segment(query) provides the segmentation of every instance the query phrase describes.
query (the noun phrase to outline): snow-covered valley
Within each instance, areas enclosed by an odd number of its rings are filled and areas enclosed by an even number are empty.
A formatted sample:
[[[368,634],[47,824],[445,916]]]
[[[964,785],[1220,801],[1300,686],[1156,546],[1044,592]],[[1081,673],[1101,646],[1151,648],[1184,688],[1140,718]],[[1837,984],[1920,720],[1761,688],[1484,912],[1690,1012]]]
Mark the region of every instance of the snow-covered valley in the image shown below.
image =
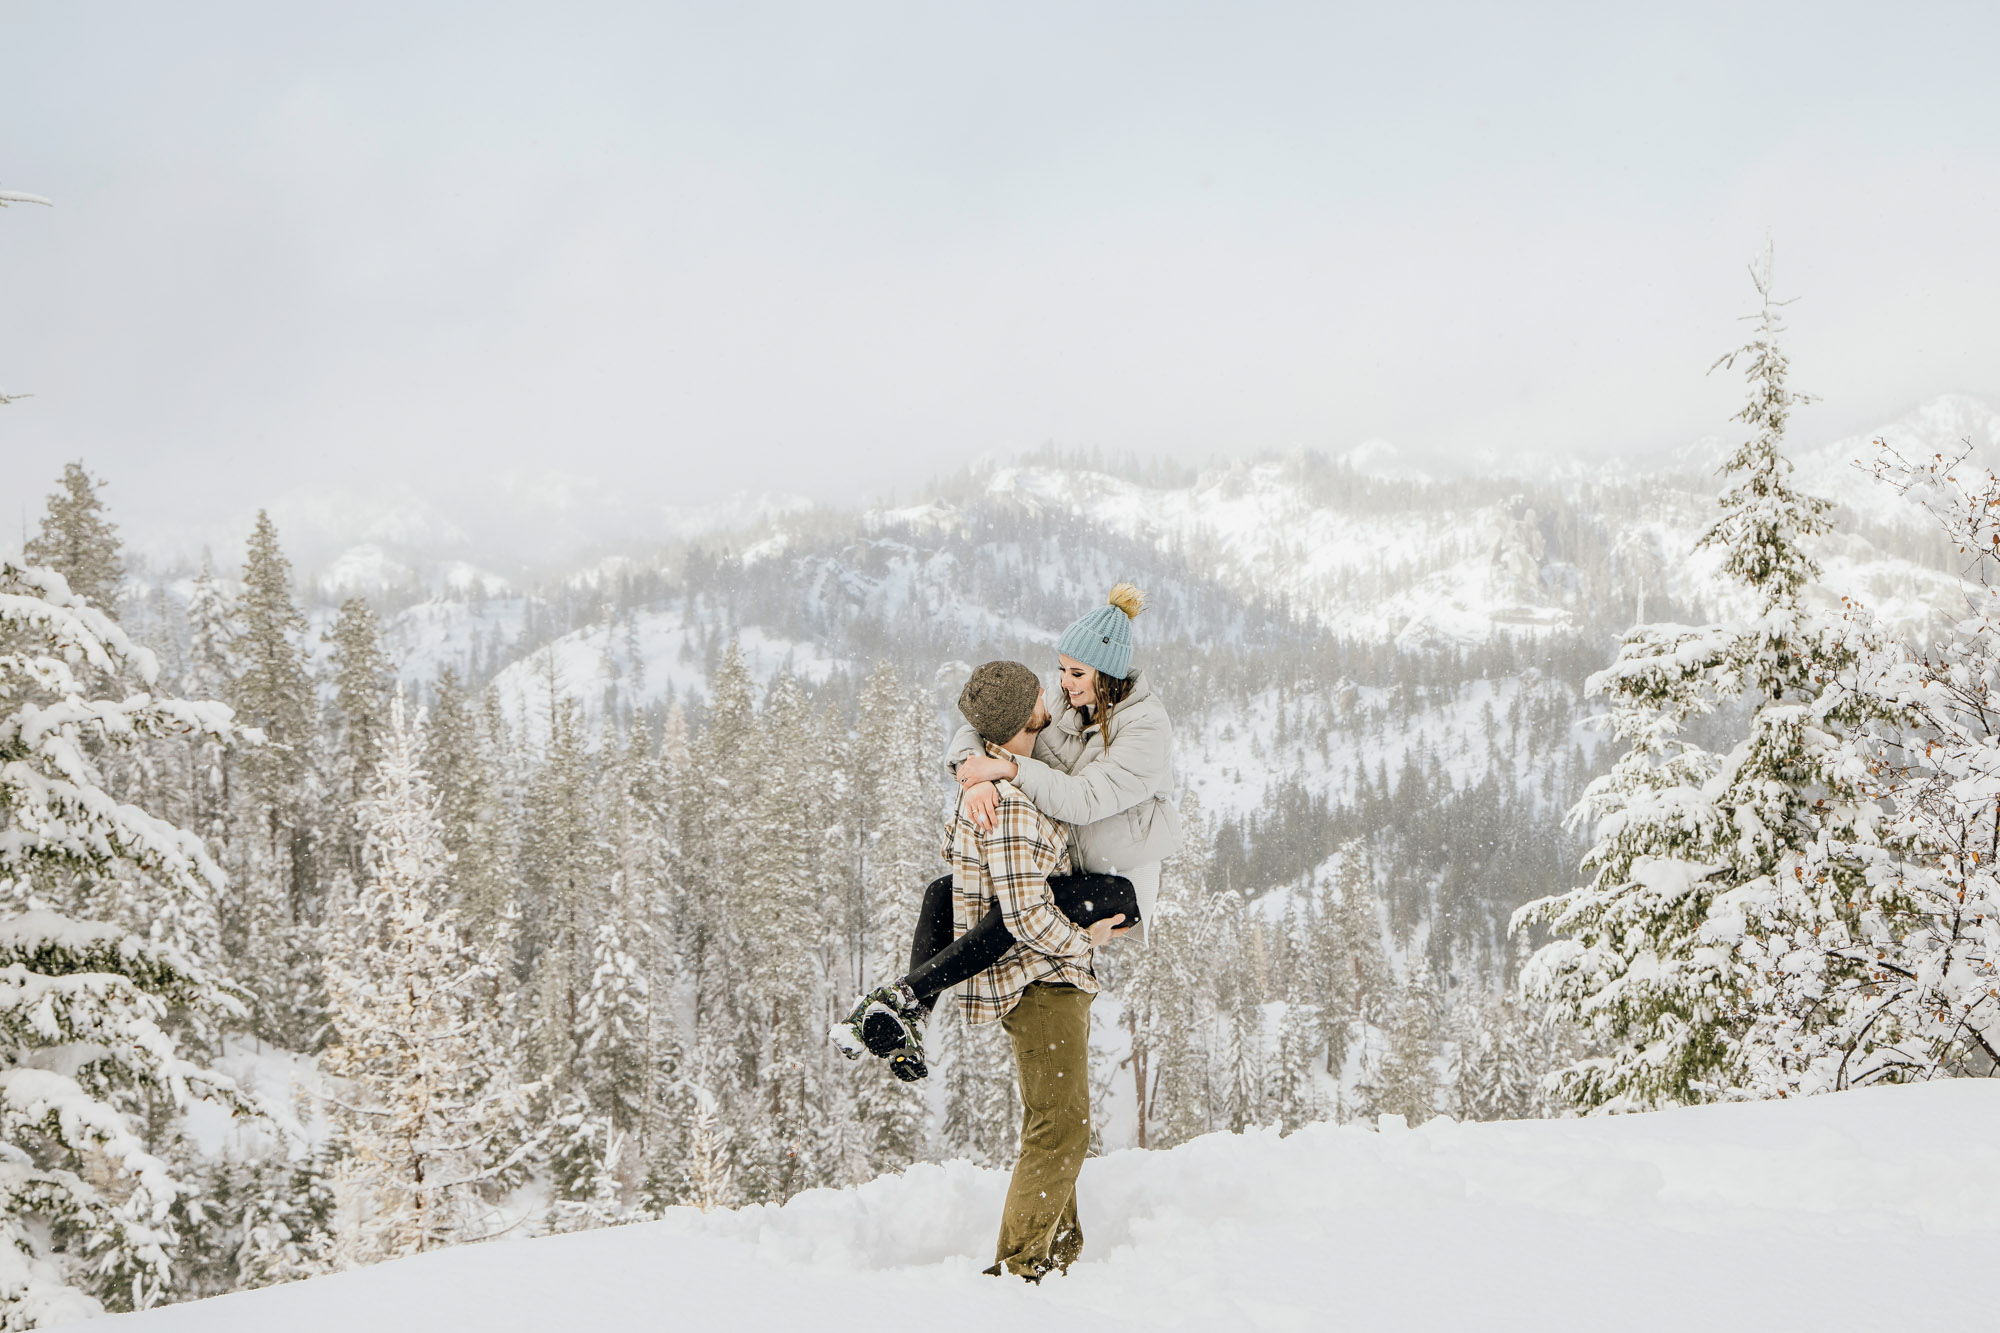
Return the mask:
[[[1991,1141],[2000,1088],[1989,1081],[1955,1081],[1786,1102],[1709,1107],[1594,1120],[1311,1126],[1294,1133],[1211,1134],[1165,1152],[1120,1151],[1086,1163],[1079,1190],[1088,1247],[1079,1265],[1037,1287],[984,1277],[1006,1175],[962,1162],[920,1165],[851,1189],[806,1191],[785,1204],[711,1213],[678,1208],[659,1221],[523,1242],[501,1240],[110,1321],[135,1333],[535,1331],[638,1333],[665,1328],[876,1330],[905,1327],[1004,1332],[1051,1324],[1139,1330],[1470,1330],[1891,1329],[1988,1326],[1993,1300],[1970,1275],[2000,1231],[2000,1150]]]

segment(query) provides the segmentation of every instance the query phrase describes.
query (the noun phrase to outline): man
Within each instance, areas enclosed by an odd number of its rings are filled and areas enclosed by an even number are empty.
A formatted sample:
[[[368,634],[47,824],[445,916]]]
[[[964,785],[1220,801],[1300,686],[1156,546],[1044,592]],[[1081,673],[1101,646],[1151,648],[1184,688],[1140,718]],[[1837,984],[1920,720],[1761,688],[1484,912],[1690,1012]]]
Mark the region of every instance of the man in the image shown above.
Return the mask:
[[[948,873],[926,886],[912,937],[909,969],[900,980],[864,993],[846,1019],[830,1025],[829,1038],[851,1060],[870,1054],[884,1058],[897,1078],[914,1082],[929,1075],[922,1039],[928,1016],[940,994],[996,966],[1017,941],[1009,930],[997,896],[969,930],[959,921],[953,874]],[[1136,885],[1123,875],[1050,873],[1044,880],[1059,912],[1076,926],[1085,929],[1108,917],[1127,923],[1111,933],[1124,936],[1140,920]],[[968,792],[962,807],[982,833],[991,831],[998,797],[991,783],[981,784],[984,802]],[[962,732],[968,758],[988,745],[969,724]],[[1046,706],[1037,702],[1026,731],[1035,734],[1050,721]],[[1012,724],[1004,702],[1002,726]],[[979,704],[968,698],[966,706],[976,711]],[[1006,753],[1003,741],[995,752]],[[982,688],[998,683],[982,680]]]
[[[1066,1270],[1082,1250],[1074,1187],[1089,1143],[1088,1011],[1099,985],[1093,971],[1093,954],[1117,933],[1122,914],[1080,928],[1059,910],[1047,883],[1050,875],[1071,872],[1070,843],[1066,827],[1042,814],[1011,782],[1001,781],[991,830],[982,830],[960,800],[948,827],[945,854],[952,869],[955,932],[963,936],[996,902],[1014,943],[995,964],[963,983],[958,1003],[969,1023],[1000,1021],[1012,1044],[1024,1111],[1019,1155],[1008,1191],[992,1275],[1010,1272],[1036,1282],[1050,1270]],[[1031,754],[1037,724],[1049,719],[1039,682],[1030,667],[1003,660],[978,667],[961,694],[960,709],[991,753]]]
[[[865,994],[847,1018],[830,1026],[829,1037],[851,1059],[870,1054],[886,1059],[896,1077],[910,1082],[927,1076],[921,1033],[931,1004],[946,988],[962,986],[959,1003],[969,1023],[1001,1022],[1013,1045],[1024,1110],[1020,1153],[1009,1192],[992,1274],[1009,1271],[1034,1280],[1073,1261],[1082,1248],[1073,1190],[1089,1139],[1088,1010],[1097,988],[1092,959],[1137,908],[1131,883],[1117,877],[1073,875],[1068,829],[1041,813],[1011,781],[998,783],[992,816],[982,824],[960,796],[947,830],[944,852],[952,873],[927,888],[906,977]],[[989,754],[1029,755],[1037,731],[1051,720],[1038,681],[1028,666],[1004,660],[980,666],[965,686],[958,705]]]
[[[1069,829],[1043,814],[1012,782],[1000,782],[990,820],[977,819],[961,795],[945,834],[944,854],[952,874],[927,888],[904,979],[871,991],[828,1034],[847,1056],[880,1055],[897,1078],[912,1082],[928,1073],[923,1047],[924,1020],[940,992],[960,985],[959,1004],[969,1023],[1000,1022],[1012,1044],[1022,1093],[1021,1151],[1000,1223],[1000,1242],[991,1273],[1012,1272],[1036,1282],[1051,1269],[1066,1269],[1084,1246],[1076,1215],[1076,1178],[1090,1141],[1090,1003],[1098,988],[1092,960],[1136,907],[1130,882],[1112,877],[1071,875]],[[1050,715],[1034,672],[1017,662],[987,662],[966,683],[957,705],[990,754],[1027,755]],[[1064,876],[1060,890],[1050,887],[1050,875]]]

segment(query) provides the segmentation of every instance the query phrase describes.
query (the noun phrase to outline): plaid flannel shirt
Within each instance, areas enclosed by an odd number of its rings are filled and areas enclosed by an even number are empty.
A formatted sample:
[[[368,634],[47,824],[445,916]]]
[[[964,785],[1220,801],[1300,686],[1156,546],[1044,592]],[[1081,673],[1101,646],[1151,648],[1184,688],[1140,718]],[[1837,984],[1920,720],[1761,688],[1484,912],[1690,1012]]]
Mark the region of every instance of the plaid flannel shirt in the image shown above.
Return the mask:
[[[1074,924],[1058,910],[1046,883],[1049,876],[1073,871],[1067,827],[1041,813],[1012,782],[997,782],[999,801],[993,830],[984,831],[967,815],[962,796],[948,826],[944,855],[953,870],[954,938],[964,935],[997,901],[1014,944],[995,965],[961,985],[958,1003],[968,1023],[996,1021],[1010,1012],[1030,983],[1064,983],[1093,994],[1099,988],[1092,968],[1093,949],[1088,931]],[[989,742],[986,752],[997,756],[1003,753]]]

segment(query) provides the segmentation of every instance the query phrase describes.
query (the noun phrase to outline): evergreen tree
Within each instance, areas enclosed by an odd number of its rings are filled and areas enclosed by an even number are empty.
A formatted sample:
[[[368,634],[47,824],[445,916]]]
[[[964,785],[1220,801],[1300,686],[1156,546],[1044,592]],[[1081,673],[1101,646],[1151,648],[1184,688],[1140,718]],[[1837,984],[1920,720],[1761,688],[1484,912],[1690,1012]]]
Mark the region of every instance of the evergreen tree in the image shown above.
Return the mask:
[[[1390,1001],[1392,984],[1378,913],[1379,896],[1365,849],[1359,839],[1349,839],[1335,851],[1331,896],[1314,918],[1309,965],[1318,998],[1316,1009],[1327,1072],[1338,1076],[1345,1064],[1352,1034],[1357,1027],[1382,1019]]]
[[[1224,1126],[1237,1133],[1264,1123],[1266,1046],[1258,976],[1251,962],[1257,946],[1256,922],[1234,890],[1226,890],[1213,900],[1213,909],[1219,921],[1217,958],[1233,960],[1232,965],[1214,974],[1224,1007],[1224,1032],[1218,1081],[1224,1094]]]
[[[922,694],[908,686],[886,659],[872,671],[859,702],[857,728],[861,739],[855,765],[855,807],[860,819],[861,909],[853,951],[863,968],[854,985],[861,990],[901,976],[907,965],[909,943],[923,886],[938,874],[941,810],[934,783],[925,780],[936,760],[926,739],[931,722]]]
[[[1506,1020],[1500,1006],[1463,992],[1449,1010],[1448,1028],[1451,1044],[1449,1107],[1455,1118],[1467,1121],[1487,1121],[1518,1116],[1508,1077],[1513,1068],[1507,1058],[1509,1035]]]
[[[307,623],[291,597],[291,570],[267,514],[260,512],[249,544],[233,646],[238,667],[229,698],[241,722],[260,731],[263,742],[242,755],[236,792],[244,831],[234,842],[237,891],[228,922],[236,957],[259,999],[258,1026],[262,1035],[297,1050],[316,1047],[324,1032],[324,997],[320,990],[318,927],[321,911],[313,819],[312,759],[317,738],[314,697],[302,645]]]
[[[467,947],[457,930],[442,881],[446,854],[423,761],[423,720],[406,718],[401,697],[393,699],[383,751],[365,813],[368,879],[345,900],[325,965],[337,1043],[326,1055],[327,1068],[347,1080],[347,1092],[336,1108],[348,1151],[335,1183],[347,1206],[341,1252],[350,1263],[397,1257],[482,1234],[488,1211],[479,1188],[492,1174],[490,1150],[503,1104],[512,1094],[498,1055],[490,1046],[494,1016],[481,1001],[490,964]]]
[[[1138,1106],[1138,1141],[1141,1147],[1168,1147],[1210,1131],[1216,1124],[1217,1090],[1212,1074],[1210,1049],[1215,1022],[1216,982],[1231,964],[1219,944],[1218,917],[1211,911],[1206,876],[1211,849],[1207,823],[1192,792],[1181,797],[1183,847],[1164,862],[1154,918],[1142,950],[1113,953],[1132,1046],[1131,1060]]]
[[[1272,1065],[1271,1112],[1286,1134],[1322,1117],[1314,1079],[1322,1022],[1318,1014],[1316,989],[1306,963],[1313,941],[1312,899],[1308,896],[1303,905],[1297,896],[1289,903],[1284,926],[1291,963],[1285,968],[1285,1004]]]
[[[823,1137],[833,1122],[822,1114],[829,1094],[823,1035],[832,1010],[825,977],[799,941],[817,938],[820,911],[818,845],[813,833],[834,815],[819,803],[811,708],[795,678],[783,673],[774,680],[756,723],[750,788],[741,798],[748,809],[740,860],[740,936],[744,950],[741,980],[760,1013],[752,1044],[743,1048],[744,1066],[755,1078],[745,1090],[766,1110],[744,1133],[749,1159],[738,1179],[750,1198],[780,1201],[805,1188],[830,1183],[836,1168]],[[839,1087],[849,1086],[843,1070]]]
[[[496,740],[491,729],[502,720],[484,711],[463,686],[455,670],[447,667],[436,680],[428,741],[439,801],[439,817],[448,859],[446,878],[453,907],[469,939],[481,942],[498,953],[512,895],[508,822],[501,798],[500,756],[505,739]]]
[[[939,855],[941,804],[930,776],[938,770],[926,735],[932,723],[923,693],[909,687],[886,659],[872,671],[860,699],[856,721],[857,736],[848,768],[856,865],[848,878],[853,887],[852,938],[846,951],[852,969],[836,974],[843,989],[864,990],[900,976],[907,967],[909,946],[924,885],[945,867]],[[865,1079],[855,1086],[860,1158],[844,1174],[863,1179],[886,1170],[900,1170],[922,1156],[927,1110],[919,1087],[893,1080]]]
[[[597,817],[595,758],[587,745],[578,702],[566,696],[552,699],[544,753],[526,792],[521,870],[521,966],[529,984],[530,1045],[536,1070],[570,1089],[578,1086],[582,1004],[588,976],[592,921],[604,890],[607,860]]]
[[[1857,748],[1864,793],[1880,812],[1879,822],[1834,823],[1750,913],[1745,951],[1754,962],[1752,1050],[1761,1091],[1787,1095],[1966,1074],[1989,1075],[2000,1068],[2000,1003],[1992,982],[2000,955],[2000,818],[1991,777],[2000,771],[2000,721],[1992,708],[2000,683],[2000,479],[1961,455],[1912,461],[1878,441],[1877,477],[1921,503],[1964,559],[1965,604],[1920,647],[1882,644],[1866,632],[1857,671],[1834,682],[1873,723]],[[1867,624],[1866,612],[1849,603],[1847,616]]]
[[[267,1157],[252,1164],[238,1196],[242,1202],[235,1214],[234,1278],[227,1290],[250,1289],[322,1274],[332,1266],[335,1250],[335,1219],[334,1164],[329,1150],[321,1149],[303,1155],[298,1161]]]
[[[181,1300],[200,1299],[330,1272],[334,1254],[334,1206],[330,1155],[322,1149],[289,1161],[285,1152],[238,1152],[232,1144],[218,1159],[204,1159],[180,1144],[172,1159],[177,1171],[195,1187],[178,1201],[174,1213],[180,1240],[173,1259],[174,1295]]]
[[[648,1103],[651,1058],[649,981],[640,962],[627,949],[628,920],[618,911],[615,894],[612,907],[596,924],[592,946],[592,966],[580,1010],[582,1074],[592,1107],[617,1135],[630,1137],[638,1132]]]
[[[1370,1072],[1362,1090],[1371,1114],[1397,1114],[1414,1126],[1431,1118],[1437,1106],[1440,999],[1427,961],[1419,954],[1397,994],[1387,1049],[1376,1068]]]
[[[1010,1045],[999,1023],[967,1024],[957,1004],[942,1000],[926,1037],[927,1051],[936,1051],[939,1067],[936,1075],[944,1087],[944,1102],[939,1134],[942,1156],[992,1167],[1005,1166],[1013,1160],[1020,1116],[1017,1086]]]
[[[232,645],[235,636],[230,600],[215,579],[211,558],[204,548],[201,568],[191,587],[186,612],[189,639],[188,662],[188,685],[192,693],[205,698],[222,698],[229,690],[236,674]]]
[[[586,1051],[595,1106],[610,1117],[612,1127],[630,1141],[620,1163],[627,1199],[644,1186],[657,1161],[658,1136],[667,1129],[669,1085],[680,1078],[681,1052],[674,1001],[681,974],[675,949],[682,903],[675,865],[669,774],[665,762],[653,752],[646,728],[634,725],[608,778],[602,820],[607,833],[609,865],[608,896],[593,949],[591,991],[587,1000]]]
[[[235,675],[229,602],[214,579],[211,563],[205,551],[202,566],[192,588],[187,607],[189,642],[185,688],[195,697],[220,699],[232,696]],[[189,773],[187,792],[193,827],[207,843],[212,855],[226,857],[230,832],[231,777],[236,761],[231,749],[207,735],[196,735],[187,740]]]
[[[756,714],[753,684],[736,642],[729,642],[711,679],[706,718],[689,764],[690,781],[685,785],[684,857],[693,892],[689,925],[689,957],[696,1024],[720,1031],[743,1030],[734,1008],[741,995],[728,979],[748,962],[740,912],[729,910],[741,882],[737,868],[753,833],[751,795],[756,791]]]
[[[106,793],[91,753],[199,731],[226,740],[234,728],[225,706],[138,694],[101,698],[79,677],[151,687],[157,678],[157,661],[52,572],[0,562],[0,843],[0,896],[11,913],[0,924],[0,967],[11,979],[0,1007],[0,1139],[8,1165],[0,1178],[0,1322],[22,1329],[94,1313],[99,1299],[112,1308],[144,1307],[167,1287],[176,1239],[174,1210],[187,1188],[136,1128],[148,1105],[182,1106],[191,1097],[212,1098],[241,1113],[254,1110],[229,1080],[184,1057],[162,1020],[195,1012],[214,1025],[243,1015],[240,993],[166,944],[115,925],[75,920],[51,908],[76,899],[78,883],[131,873],[158,902],[210,902],[223,876],[196,835]]]
[[[327,873],[343,873],[356,880],[362,872],[358,815],[369,788],[387,724],[392,672],[381,646],[379,622],[365,598],[351,597],[342,602],[327,641],[331,646],[331,708],[326,731],[329,762],[329,787],[333,816],[327,823],[323,866]]]
[[[551,1230],[559,1232],[587,1230],[624,1220],[626,1211],[621,1201],[619,1170],[627,1145],[626,1137],[613,1128],[608,1118],[592,1111],[582,1093],[572,1092],[559,1099],[552,1121],[549,1145],[549,1168],[552,1199],[546,1222]]]
[[[1614,665],[1592,677],[1589,689],[1612,696],[1611,729],[1627,748],[1610,773],[1590,784],[1571,818],[1595,823],[1588,886],[1522,907],[1514,922],[1545,924],[1558,937],[1534,956],[1527,977],[1536,996],[1590,1029],[1607,1050],[1564,1071],[1566,1095],[1584,1109],[1632,1109],[1750,1094],[1769,1080],[1757,1072],[1773,1054],[1745,1043],[1772,995],[1762,937],[1791,934],[1787,887],[1807,849],[1869,819],[1848,733],[1866,719],[1853,693],[1828,688],[1865,650],[1851,627],[1811,611],[1800,595],[1818,571],[1803,543],[1827,529],[1827,502],[1796,492],[1780,444],[1791,410],[1806,399],[1789,388],[1768,255],[1752,274],[1762,301],[1752,342],[1717,365],[1746,360],[1751,399],[1738,417],[1752,432],[1726,463],[1721,516],[1703,538],[1751,605],[1747,617],[1703,626],[1641,625],[1627,632]],[[1739,703],[1751,710],[1746,735],[1724,754],[1711,754],[1684,736],[1690,719]]]
[[[53,570],[64,577],[72,594],[116,620],[124,574],[121,544],[115,525],[108,519],[99,491],[104,481],[91,476],[80,461],[66,464],[57,490],[50,495],[36,534],[25,542],[22,558],[27,564]]]

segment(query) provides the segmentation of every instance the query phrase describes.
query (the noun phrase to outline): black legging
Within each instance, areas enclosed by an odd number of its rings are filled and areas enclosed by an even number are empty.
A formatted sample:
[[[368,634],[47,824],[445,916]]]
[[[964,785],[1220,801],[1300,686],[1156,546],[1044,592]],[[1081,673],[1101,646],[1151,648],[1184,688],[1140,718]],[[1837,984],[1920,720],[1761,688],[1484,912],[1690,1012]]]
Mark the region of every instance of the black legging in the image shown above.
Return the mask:
[[[943,991],[974,976],[997,963],[1015,941],[1005,925],[999,905],[995,903],[965,935],[953,940],[952,876],[946,875],[932,882],[925,891],[913,940],[909,972],[903,979],[928,1012]],[[1059,911],[1083,928],[1107,917],[1123,913],[1121,929],[1138,923],[1140,914],[1133,883],[1120,876],[1094,874],[1051,876],[1047,882]]]

